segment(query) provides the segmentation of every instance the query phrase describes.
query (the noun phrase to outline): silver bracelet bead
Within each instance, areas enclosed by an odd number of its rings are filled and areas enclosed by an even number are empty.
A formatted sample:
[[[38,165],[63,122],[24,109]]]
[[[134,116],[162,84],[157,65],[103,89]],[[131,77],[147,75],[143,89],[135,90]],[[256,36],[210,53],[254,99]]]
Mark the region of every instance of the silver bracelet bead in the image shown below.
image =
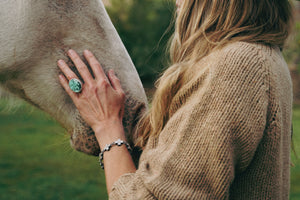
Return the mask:
[[[106,144],[105,148],[100,152],[99,157],[99,162],[102,169],[104,169],[103,158],[104,152],[109,151],[110,151],[110,149],[114,146],[122,146],[124,144],[128,150],[129,151],[131,152],[132,150],[129,144],[126,142],[120,139],[119,139],[114,142],[110,144]]]

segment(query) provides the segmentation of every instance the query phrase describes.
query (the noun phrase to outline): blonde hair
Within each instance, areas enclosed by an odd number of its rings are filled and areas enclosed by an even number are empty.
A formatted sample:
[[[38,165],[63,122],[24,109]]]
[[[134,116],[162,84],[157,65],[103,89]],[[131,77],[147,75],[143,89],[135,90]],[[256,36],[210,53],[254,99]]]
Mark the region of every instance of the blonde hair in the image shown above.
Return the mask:
[[[170,117],[169,107],[174,96],[186,81],[187,70],[193,67],[196,63],[215,49],[220,48],[229,43],[237,41],[242,41],[254,43],[261,43],[270,46],[276,46],[283,48],[285,41],[289,35],[292,18],[291,6],[288,0],[184,0],[177,17],[175,25],[175,32],[171,40],[170,54],[171,65],[163,74],[156,83],[157,90],[153,97],[152,106],[138,124],[139,136],[137,146],[144,147],[146,144],[150,135],[158,136],[168,121]]]

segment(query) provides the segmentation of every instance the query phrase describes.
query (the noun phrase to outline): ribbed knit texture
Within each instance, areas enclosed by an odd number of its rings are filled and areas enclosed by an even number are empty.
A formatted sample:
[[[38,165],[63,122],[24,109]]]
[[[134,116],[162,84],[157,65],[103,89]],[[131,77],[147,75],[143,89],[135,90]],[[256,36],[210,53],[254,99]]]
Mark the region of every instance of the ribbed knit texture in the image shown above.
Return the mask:
[[[237,42],[228,45],[222,49],[215,51],[206,57],[196,66],[191,67],[188,80],[175,96],[170,108],[171,117],[158,138],[150,137],[146,147],[141,156],[138,170],[134,173],[123,175],[114,185],[110,196],[111,200],[127,199],[125,200],[177,199],[289,199],[289,183],[292,94],[292,84],[288,68],[279,49],[257,44],[251,44],[243,42]]]

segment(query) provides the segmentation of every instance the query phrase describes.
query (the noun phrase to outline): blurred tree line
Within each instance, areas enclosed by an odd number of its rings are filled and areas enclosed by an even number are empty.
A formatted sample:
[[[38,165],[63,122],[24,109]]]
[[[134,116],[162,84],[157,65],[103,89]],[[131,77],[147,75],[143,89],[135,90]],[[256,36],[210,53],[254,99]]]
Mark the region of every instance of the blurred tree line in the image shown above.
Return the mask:
[[[293,32],[294,32],[291,36],[288,42],[287,47],[284,51],[284,55],[287,61],[291,64],[291,68],[292,68],[300,72],[300,21],[296,21],[295,26]]]
[[[294,103],[296,104],[300,104],[300,2],[299,0],[297,1],[291,1],[294,5],[294,15],[295,23],[293,32],[289,38],[287,46],[284,51],[284,55],[289,65],[290,70],[293,81],[294,99]]]
[[[168,65],[166,50],[168,42],[173,32],[172,24],[175,5],[174,1],[170,0],[109,0],[110,4],[107,8],[109,15],[130,55],[135,65],[144,84],[148,84],[152,85],[160,74]]]
[[[290,38],[288,42],[287,46],[284,51],[284,55],[289,65],[290,70],[293,83],[294,101],[295,104],[300,104],[300,18],[296,18],[296,21],[293,33]],[[300,14],[300,8],[297,13]]]

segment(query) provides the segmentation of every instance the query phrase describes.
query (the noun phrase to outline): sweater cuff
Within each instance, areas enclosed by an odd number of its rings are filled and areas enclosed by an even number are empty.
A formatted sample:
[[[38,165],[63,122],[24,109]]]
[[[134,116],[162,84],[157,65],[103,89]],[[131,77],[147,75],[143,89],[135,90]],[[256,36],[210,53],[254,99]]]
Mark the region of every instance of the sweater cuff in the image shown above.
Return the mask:
[[[110,193],[109,198],[111,200],[117,199],[121,199],[121,198],[128,190],[128,184],[134,179],[135,173],[128,173],[123,175],[113,184],[112,189]]]

